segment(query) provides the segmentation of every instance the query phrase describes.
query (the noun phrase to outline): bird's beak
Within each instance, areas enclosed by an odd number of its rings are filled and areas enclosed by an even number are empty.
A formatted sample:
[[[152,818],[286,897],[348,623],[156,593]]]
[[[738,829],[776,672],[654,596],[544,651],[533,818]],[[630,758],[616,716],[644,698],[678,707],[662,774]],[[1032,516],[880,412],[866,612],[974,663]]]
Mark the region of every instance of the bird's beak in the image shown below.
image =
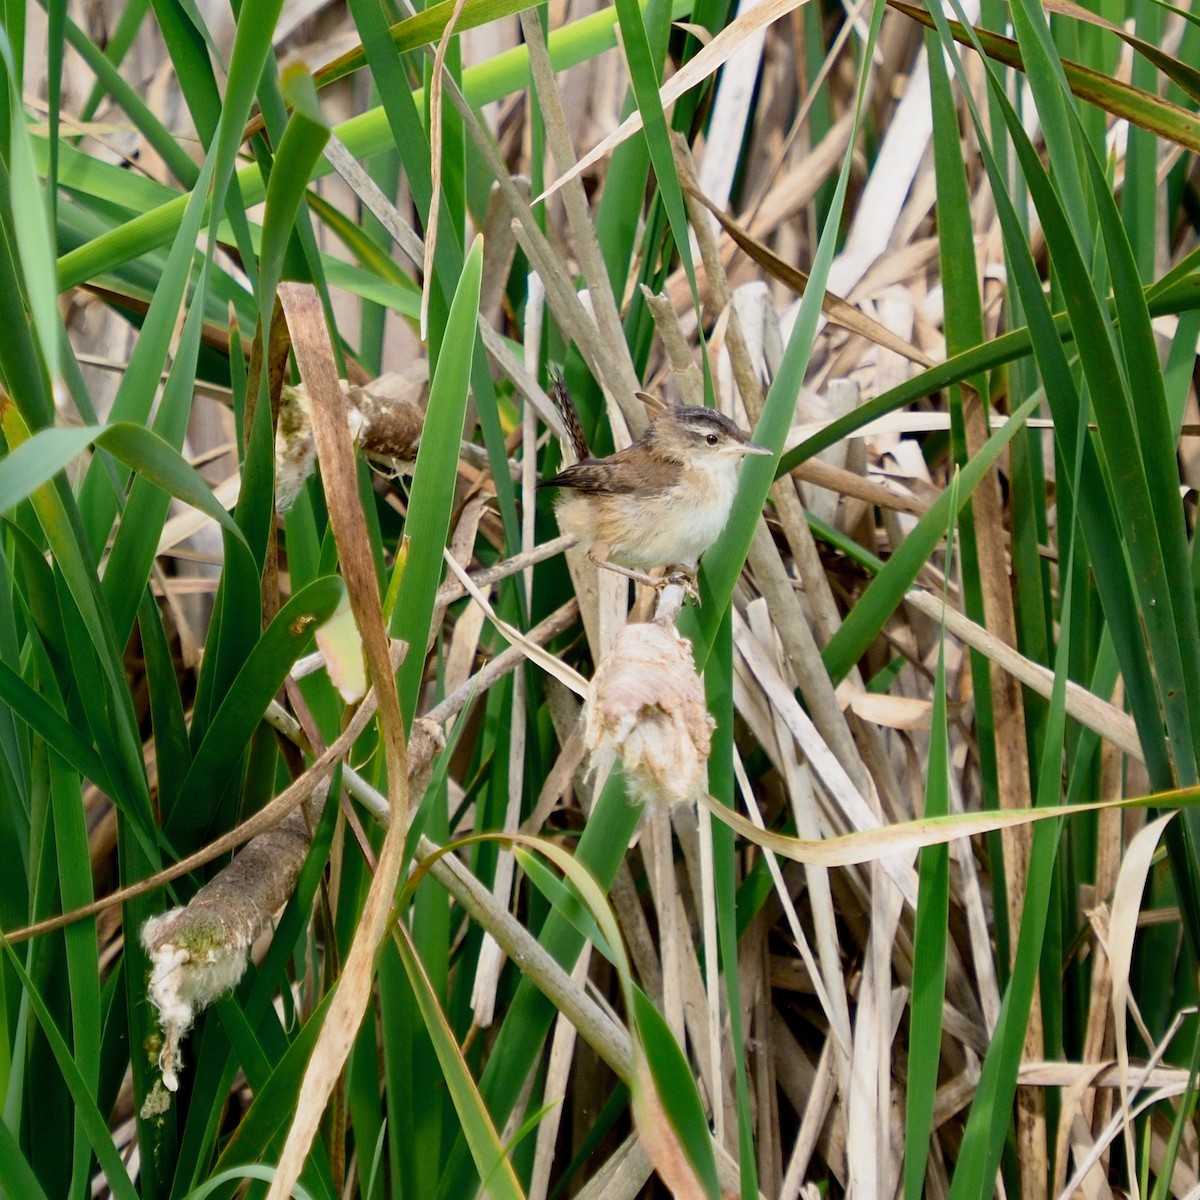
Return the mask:
[[[754,442],[748,441],[739,447],[741,454],[755,456],[773,456],[774,452],[770,449]]]

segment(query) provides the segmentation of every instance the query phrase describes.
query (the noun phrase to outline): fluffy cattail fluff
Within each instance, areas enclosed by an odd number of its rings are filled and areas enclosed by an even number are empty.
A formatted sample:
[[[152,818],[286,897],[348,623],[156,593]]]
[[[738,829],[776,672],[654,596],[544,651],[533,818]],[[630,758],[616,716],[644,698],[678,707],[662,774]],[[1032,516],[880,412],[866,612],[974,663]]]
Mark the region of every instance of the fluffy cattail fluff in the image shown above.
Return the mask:
[[[186,914],[186,910],[177,909],[146,921],[142,931],[143,942],[150,954],[152,964],[148,995],[158,1014],[163,1036],[158,1062],[165,1088],[172,1092],[178,1089],[182,1042],[199,1012],[234,987],[244,972],[248,949],[237,937],[230,938],[224,926],[212,917],[193,919],[180,927],[177,918]]]
[[[715,724],[707,709],[703,684],[694,664],[691,646],[672,626],[656,623],[629,624],[619,632],[599,666],[589,688],[584,718],[584,740],[594,762],[601,766],[617,757],[621,759],[632,795],[640,801],[673,805],[692,802],[707,789],[707,766]]]
[[[177,1090],[182,1042],[197,1015],[240,982],[252,944],[287,900],[310,844],[306,816],[298,809],[270,830],[251,841],[233,861],[198,892],[185,908],[172,910],[144,922],[140,937],[152,963],[148,997],[158,1013],[164,1041],[158,1061],[167,1090]]]
[[[312,825],[319,819],[324,800],[313,799],[309,813],[299,808],[247,844],[233,861],[197,892],[185,908],[174,909],[144,922],[140,936],[152,964],[147,996],[158,1014],[163,1039],[158,1061],[165,1088],[172,1093],[178,1088],[182,1043],[198,1015],[241,981],[252,945],[290,898],[309,848]],[[413,724],[408,747],[409,793],[414,812],[430,780],[435,757],[445,748],[445,736],[439,724],[420,717]],[[306,778],[315,790],[328,775],[311,771]]]

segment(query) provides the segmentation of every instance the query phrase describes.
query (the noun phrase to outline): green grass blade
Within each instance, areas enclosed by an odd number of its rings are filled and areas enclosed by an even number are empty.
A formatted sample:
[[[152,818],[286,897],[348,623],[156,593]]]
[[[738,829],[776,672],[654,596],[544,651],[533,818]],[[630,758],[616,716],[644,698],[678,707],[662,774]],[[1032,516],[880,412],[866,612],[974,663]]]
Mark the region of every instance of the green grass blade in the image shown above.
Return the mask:
[[[462,1124],[464,1134],[487,1194],[505,1200],[522,1200],[524,1194],[487,1110],[459,1049],[457,1041],[438,1002],[430,981],[418,957],[408,929],[401,921],[397,926],[394,939],[410,983],[425,1026],[431,1035],[443,1076]]]
[[[433,381],[410,496],[405,530],[411,542],[392,623],[392,634],[407,640],[411,649],[398,674],[398,688],[405,720],[411,725],[422,674],[436,593],[443,571],[443,552],[448,532],[476,333],[483,250],[481,239],[477,239],[466,259],[450,311]]]
[[[162,123],[133,87],[126,82],[108,56],[113,50],[111,41],[103,52],[82,29],[68,17],[65,26],[66,38],[73,49],[80,55],[96,77],[97,88],[108,94],[123,111],[147,142],[162,159],[179,183],[186,188],[195,187],[200,170],[180,143]],[[137,5],[128,5],[127,10],[137,11]]]
[[[259,302],[264,331],[274,309],[275,292],[284,270],[284,261],[308,180],[329,140],[329,128],[321,113],[311,75],[300,65],[285,71],[282,80],[285,92],[293,106],[293,112],[281,139],[267,188],[263,235],[259,264]]]
[[[664,1018],[640,989],[634,989],[632,1023],[662,1110],[708,1200],[720,1200],[722,1195],[710,1133],[693,1072]]]
[[[676,170],[670,132],[659,93],[661,65],[655,62],[641,8],[636,0],[616,0],[615,5],[632,86],[643,122],[645,139],[677,249],[691,288],[693,303],[699,308],[700,301],[689,241],[687,215],[681,184]]]
[[[0,1121],[0,1191],[9,1196],[21,1197],[25,1200],[48,1200],[36,1175],[25,1158],[16,1139],[5,1122]]]
[[[62,332],[54,283],[54,245],[42,190],[39,184],[10,46],[0,29],[0,55],[4,60],[9,111],[8,150],[12,192],[12,220],[27,298],[42,359],[51,379],[57,379],[60,373],[58,365]]]
[[[269,702],[279,690],[290,668],[311,640],[316,628],[329,618],[344,598],[344,585],[338,577],[328,575],[309,584],[282,607],[253,648],[214,717],[179,790],[178,800],[164,827],[170,840],[188,847],[212,817],[213,806],[226,789]]]
[[[89,1140],[115,1200],[138,1200],[138,1195],[109,1131],[105,1118],[98,1110],[92,1092],[92,1085],[83,1077],[72,1056],[69,1046],[57,1026],[39,991],[11,947],[5,943],[4,947],[11,968],[23,987],[25,996],[42,1032],[46,1038],[76,1107],[77,1117]]]
[[[686,612],[679,628],[695,642],[697,665],[702,666],[743,565],[777,467],[811,355],[847,191],[854,141],[852,137],[835,190],[833,206],[822,233],[810,275],[810,285],[803,298],[780,367],[770,387],[755,434],[760,443],[776,451],[776,459],[749,458],[743,466],[733,511],[720,541],[707,553],[701,569],[702,593],[709,597],[693,624],[693,609]],[[873,12],[865,62],[870,62],[884,8],[878,4]],[[856,120],[861,120],[867,77],[865,66],[857,90]]]
[[[1037,406],[1036,396],[1019,407],[960,473],[957,488],[944,490],[896,550],[883,569],[867,588],[825,649],[823,657],[831,678],[839,682],[864,653],[898,605],[941,538],[952,515],[952,507],[964,504],[986,473]]]
[[[942,1013],[945,996],[947,927],[949,918],[949,846],[929,846],[920,851],[918,899],[914,925],[913,969],[908,1050],[908,1084],[906,1092],[904,1186],[905,1200],[922,1200],[941,1056]],[[929,818],[950,812],[950,796],[945,665],[945,628],[941,632],[934,690],[924,815]]]
[[[100,965],[95,920],[74,923],[64,931],[71,1018],[71,1041],[75,1062],[81,1077],[94,1095],[98,1092],[100,1067]],[[49,763],[55,837],[63,911],[70,911],[90,903],[95,898],[91,878],[76,865],[88,859],[88,833],[79,777],[54,754]],[[72,1195],[86,1195],[92,1150],[82,1121],[76,1127],[72,1171]]]

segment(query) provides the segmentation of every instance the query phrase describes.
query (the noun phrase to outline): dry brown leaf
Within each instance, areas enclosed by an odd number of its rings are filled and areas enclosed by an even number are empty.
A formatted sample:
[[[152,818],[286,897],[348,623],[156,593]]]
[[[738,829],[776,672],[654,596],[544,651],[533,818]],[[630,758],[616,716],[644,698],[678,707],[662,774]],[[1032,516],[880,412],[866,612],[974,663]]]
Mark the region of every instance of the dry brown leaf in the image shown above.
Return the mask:
[[[634,1122],[642,1145],[658,1174],[677,1200],[705,1200],[706,1193],[662,1107],[646,1059],[645,1052],[635,1037],[634,1042],[634,1069],[630,1084]]]
[[[839,702],[844,710],[849,709],[861,718],[877,725],[898,730],[916,730],[929,729],[931,725],[932,701],[908,697],[874,693],[843,683],[837,692]]]
[[[299,366],[313,403],[314,430],[330,517],[351,602],[366,651],[370,673],[378,697],[381,732],[387,763],[391,820],[355,936],[326,1019],[306,1069],[299,1102],[268,1195],[268,1200],[286,1200],[303,1167],[326,1107],[357,1034],[373,986],[375,954],[385,933],[404,856],[408,804],[407,749],[368,534],[357,491],[357,471],[346,419],[345,402],[337,376],[320,299],[311,284],[284,283],[279,293],[287,318]]]

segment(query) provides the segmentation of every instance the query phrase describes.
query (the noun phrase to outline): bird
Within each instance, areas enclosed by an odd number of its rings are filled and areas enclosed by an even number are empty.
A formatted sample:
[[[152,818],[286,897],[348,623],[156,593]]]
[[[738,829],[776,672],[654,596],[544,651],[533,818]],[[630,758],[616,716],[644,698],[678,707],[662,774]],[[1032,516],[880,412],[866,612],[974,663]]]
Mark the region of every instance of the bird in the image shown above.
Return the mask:
[[[644,392],[636,393],[655,415],[637,442],[605,458],[591,456],[577,413],[560,375],[553,375],[551,390],[577,461],[537,486],[560,489],[554,507],[561,531],[575,536],[593,563],[658,589],[680,572],[693,586],[700,558],[719,537],[728,520],[736,494],[739,466],[746,456],[770,456],[773,451],[755,443],[733,420],[716,410],[701,406],[672,406]],[[668,569],[664,578],[649,575],[650,570]]]

